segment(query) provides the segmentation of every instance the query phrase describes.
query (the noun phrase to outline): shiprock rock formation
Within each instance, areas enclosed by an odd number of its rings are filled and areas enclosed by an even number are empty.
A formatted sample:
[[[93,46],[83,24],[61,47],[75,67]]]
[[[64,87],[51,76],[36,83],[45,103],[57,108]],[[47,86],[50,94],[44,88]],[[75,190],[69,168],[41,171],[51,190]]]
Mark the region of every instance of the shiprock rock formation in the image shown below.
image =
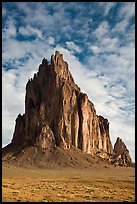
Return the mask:
[[[68,64],[63,59],[63,55],[56,51],[54,56],[52,54],[50,64],[49,64],[45,57],[39,67],[39,71],[34,75],[33,79],[29,80],[26,86],[25,109],[25,113],[22,115],[19,114],[16,120],[15,130],[13,136],[10,146],[22,148],[29,146],[37,147],[44,150],[58,147],[65,150],[74,147],[80,149],[84,153],[95,155],[99,152],[100,157],[108,158],[117,155],[121,154],[128,155],[122,152],[127,152],[127,148],[123,148],[123,145],[117,145],[118,141],[116,143],[114,147],[114,151],[111,143],[109,131],[109,124],[108,120],[101,116],[97,116],[93,103],[91,102],[86,94],[81,92],[80,88],[75,83],[73,78],[68,68]],[[123,164],[131,162],[131,157],[126,157]]]

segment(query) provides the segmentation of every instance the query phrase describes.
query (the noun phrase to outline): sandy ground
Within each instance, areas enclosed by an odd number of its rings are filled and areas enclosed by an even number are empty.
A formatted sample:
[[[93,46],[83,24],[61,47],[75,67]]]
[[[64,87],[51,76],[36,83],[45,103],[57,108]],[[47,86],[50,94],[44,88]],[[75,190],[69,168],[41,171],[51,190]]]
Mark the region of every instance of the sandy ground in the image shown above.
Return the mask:
[[[2,167],[2,202],[11,202],[13,201],[18,202],[22,201],[27,202],[59,202],[57,201],[64,202],[62,201],[69,202],[118,202],[118,201],[122,202],[127,201],[131,202],[135,202],[135,168],[127,167],[115,167],[111,166],[107,167],[94,166],[90,168],[78,168],[62,167],[46,169],[44,168],[28,168],[16,167],[7,165]]]

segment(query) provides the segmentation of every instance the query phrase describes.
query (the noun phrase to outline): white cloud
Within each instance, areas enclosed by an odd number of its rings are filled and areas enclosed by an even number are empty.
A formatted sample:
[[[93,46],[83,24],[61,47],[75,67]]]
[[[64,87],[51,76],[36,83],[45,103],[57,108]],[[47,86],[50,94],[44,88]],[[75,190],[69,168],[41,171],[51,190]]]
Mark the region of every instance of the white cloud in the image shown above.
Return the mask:
[[[5,17],[7,13],[5,8],[3,6],[2,9],[2,16],[4,16]]]
[[[95,43],[97,44],[93,44],[93,45],[89,43],[87,43],[87,48],[91,50],[96,54],[102,53],[103,55],[107,53],[110,53],[108,54],[116,52],[118,53],[119,52],[118,48],[119,40],[115,37],[109,37],[107,34],[107,37],[105,36],[97,39],[99,40]]]
[[[95,45],[93,45],[88,48],[91,49],[94,53],[98,54],[96,53],[100,53],[101,50],[100,50],[99,46]]]
[[[9,60],[13,61],[16,60],[20,60],[24,58],[28,58],[33,59],[34,63],[35,61],[35,57],[37,60],[37,58],[41,59],[41,57],[44,57],[45,53],[47,53],[51,48],[52,51],[52,47],[50,47],[50,45],[45,42],[45,43],[39,39],[34,40],[33,43],[29,41],[20,41],[13,39],[7,39],[7,40],[3,42],[3,52],[2,57],[3,59],[3,63],[7,62]],[[25,65],[22,61],[21,64]],[[47,50],[48,47],[48,51]]]
[[[20,58],[24,56],[28,53],[28,50],[26,45],[28,44],[26,43],[25,44],[13,39],[9,39],[4,42],[3,43],[3,52],[2,56],[3,58],[3,62],[8,60],[9,59],[13,59]],[[31,43],[27,43],[29,44]]]
[[[18,8],[28,17],[23,19],[23,23],[24,23],[34,28],[36,27],[40,27],[44,37],[47,36],[52,36],[59,35],[60,39],[61,38],[62,32],[65,36],[67,34],[69,30],[70,20],[66,15],[65,8],[63,5],[63,2],[61,2],[58,4],[57,4],[53,2],[38,3],[38,2],[33,4],[33,10],[30,5],[32,3],[30,2],[28,3],[24,2],[20,4],[17,4]],[[54,12],[52,13],[50,13],[51,8]],[[25,30],[23,28],[23,32],[26,32],[26,27]],[[63,31],[65,28],[65,32]]]
[[[90,44],[89,49],[91,49],[95,52],[97,53],[102,52],[100,53],[104,53],[108,52],[106,53],[117,52],[118,54],[118,48],[119,40],[116,36],[112,36],[111,33],[110,27],[107,21],[104,21],[99,24],[98,28],[95,29],[92,34],[97,38],[97,42],[96,45],[91,45]]]
[[[16,28],[13,21],[10,19],[11,20],[7,20],[7,23],[5,27],[2,32],[2,37],[6,39],[7,37],[7,39],[13,37],[15,38],[17,33]]]
[[[29,25],[25,26],[27,27],[20,27],[19,29],[19,33],[23,35],[29,36],[34,35],[42,39],[43,38],[42,35],[42,31],[40,31],[40,30]]]
[[[107,21],[102,21],[99,25],[97,29],[96,27],[96,30],[91,33],[95,36],[95,37],[100,38],[104,36],[106,33],[107,35],[107,33],[109,29],[109,25]]]
[[[118,50],[117,51],[118,46],[118,42],[119,42],[117,38],[106,36],[108,37],[103,37],[103,38],[99,40],[101,41],[99,41],[102,52],[105,52],[103,53],[107,52],[111,53],[112,52],[117,52]]]
[[[116,3],[112,2],[107,2],[106,5],[104,13],[106,16],[108,15],[113,6],[115,6]]]
[[[81,52],[81,51],[80,47],[73,42],[72,41],[70,42],[66,42],[66,45],[69,50],[76,52]]]
[[[117,4],[114,2],[100,2],[99,4],[102,8],[103,7],[105,17],[106,16],[107,16],[112,8]]]
[[[112,32],[124,32],[129,23],[130,22],[126,19],[122,20],[116,24],[114,28],[113,27]]]
[[[47,43],[50,45],[54,45],[55,43],[55,38],[54,38],[51,36],[49,36],[47,40]]]
[[[119,18],[122,19],[126,19],[124,18],[129,19],[134,16],[135,16],[135,2],[123,2],[122,6],[120,7],[119,14]]]
[[[2,139],[3,143],[9,143],[11,139],[13,132],[13,131],[15,124],[15,119],[17,116],[19,112],[23,112],[23,109],[22,102],[24,99],[24,90],[21,89],[21,86],[20,88],[16,87],[16,80],[18,80],[18,77],[16,76],[16,72],[18,72],[18,70],[13,70],[13,69],[9,71],[2,71],[2,85],[3,83],[2,90],[2,112],[2,119],[3,123],[2,128]]]

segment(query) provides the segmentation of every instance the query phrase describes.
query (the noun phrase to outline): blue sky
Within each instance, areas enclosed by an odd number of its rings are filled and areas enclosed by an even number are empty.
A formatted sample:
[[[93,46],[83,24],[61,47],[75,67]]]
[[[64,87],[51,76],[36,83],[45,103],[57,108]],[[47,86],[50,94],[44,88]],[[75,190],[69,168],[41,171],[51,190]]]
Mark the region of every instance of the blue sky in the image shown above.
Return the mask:
[[[57,49],[63,54],[64,58],[69,64],[69,68],[73,76],[76,83],[80,86],[82,91],[88,94],[89,98],[94,104],[97,113],[107,118],[110,123],[110,135],[113,146],[117,137],[121,137],[126,144],[131,154],[133,161],[135,157],[135,18],[135,2],[41,2],[10,2],[2,4],[2,97],[2,106],[3,110],[2,117],[2,140],[3,146],[7,144],[11,141],[14,129],[16,116],[20,113],[24,113],[25,85],[37,70],[39,65],[44,57],[50,60],[50,57]]]

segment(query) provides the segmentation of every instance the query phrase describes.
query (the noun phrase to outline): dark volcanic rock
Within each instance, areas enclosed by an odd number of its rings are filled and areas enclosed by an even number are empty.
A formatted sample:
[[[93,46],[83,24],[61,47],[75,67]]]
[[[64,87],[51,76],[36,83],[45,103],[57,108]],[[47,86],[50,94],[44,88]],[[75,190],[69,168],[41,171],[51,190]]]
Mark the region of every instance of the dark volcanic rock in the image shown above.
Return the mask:
[[[24,132],[25,128],[25,116],[23,113],[23,117],[20,113],[17,117],[16,121],[15,130],[13,135],[12,144],[16,145],[20,145],[20,147],[22,143],[24,143],[25,136]]]
[[[121,166],[125,165],[126,166],[130,166],[132,165],[132,161],[130,156],[129,151],[123,141],[118,137],[114,146],[114,156],[113,156],[114,158],[113,163],[115,163],[117,165],[121,165]]]
[[[43,148],[53,147],[58,146],[64,149],[71,148],[72,146],[77,147],[86,153],[91,153],[91,149],[102,149],[111,154],[113,150],[109,134],[109,124],[107,119],[105,119],[101,116],[97,116],[93,103],[89,100],[87,94],[81,93],[80,88],[76,85],[70,72],[68,69],[68,64],[63,59],[63,57],[57,50],[54,57],[52,54],[50,64],[48,64],[47,60],[43,59],[42,63],[39,67],[38,73],[34,75],[33,79],[29,80],[26,86],[25,113],[23,116],[19,115],[16,121],[16,125],[15,130],[13,137],[12,143],[18,145],[26,145],[31,144]]]
[[[15,129],[11,145],[18,147],[34,146],[39,148],[44,149],[59,147],[63,149],[68,149],[72,147],[78,148],[85,153],[92,154],[102,151],[101,155],[107,155],[101,157],[107,157],[113,155],[113,149],[110,138],[109,131],[109,124],[108,120],[102,117],[97,115],[93,103],[89,100],[87,95],[81,92],[80,88],[76,85],[72,76],[68,68],[68,64],[63,59],[63,55],[56,51],[54,55],[51,56],[51,60],[49,65],[47,60],[43,59],[42,63],[39,67],[39,71],[35,74],[33,78],[29,80],[26,86],[25,107],[25,112],[22,117],[19,113],[16,122]],[[124,154],[124,157],[126,157],[128,161],[130,160],[127,155],[127,150],[123,143],[122,144],[119,140],[114,147],[115,156]]]

